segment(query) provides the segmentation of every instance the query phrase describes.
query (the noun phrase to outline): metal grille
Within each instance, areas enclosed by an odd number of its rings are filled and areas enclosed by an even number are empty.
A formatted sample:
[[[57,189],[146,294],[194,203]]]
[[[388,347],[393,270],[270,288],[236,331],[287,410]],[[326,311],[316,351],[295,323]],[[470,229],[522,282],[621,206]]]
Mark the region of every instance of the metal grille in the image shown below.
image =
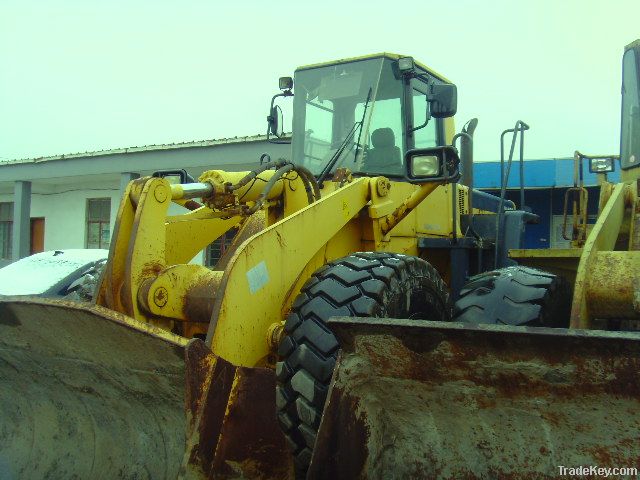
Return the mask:
[[[206,250],[205,263],[207,267],[213,268],[217,263],[230,245],[237,232],[238,228],[232,228],[209,245]]]
[[[466,197],[468,194],[468,192],[459,188],[458,191],[458,203],[459,213],[461,214],[465,214],[469,213],[466,209]]]

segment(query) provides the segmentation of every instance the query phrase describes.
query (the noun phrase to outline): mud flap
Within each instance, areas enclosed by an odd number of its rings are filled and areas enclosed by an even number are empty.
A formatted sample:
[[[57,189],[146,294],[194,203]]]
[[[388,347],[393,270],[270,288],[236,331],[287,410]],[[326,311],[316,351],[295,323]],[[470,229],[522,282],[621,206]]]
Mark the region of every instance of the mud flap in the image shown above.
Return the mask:
[[[640,334],[632,333],[476,325],[408,320],[339,318],[328,321],[342,346],[319,431],[308,478],[556,478],[562,466],[638,467],[640,460]]]
[[[8,297],[0,300],[0,479],[39,478],[117,478],[130,479],[221,478],[287,478],[293,471],[284,438],[275,420],[275,376],[272,370],[237,367],[212,354],[202,341],[185,339],[143,322],[95,305],[48,299]]]

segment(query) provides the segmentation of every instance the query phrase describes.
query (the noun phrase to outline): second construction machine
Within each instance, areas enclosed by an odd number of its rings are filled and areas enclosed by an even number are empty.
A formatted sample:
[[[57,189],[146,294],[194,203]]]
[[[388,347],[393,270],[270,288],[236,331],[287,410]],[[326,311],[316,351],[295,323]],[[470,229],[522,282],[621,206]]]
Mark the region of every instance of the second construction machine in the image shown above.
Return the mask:
[[[627,443],[627,430],[638,419],[624,414],[637,406],[637,341],[622,334],[613,339],[534,327],[560,327],[568,317],[568,295],[560,275],[512,266],[525,294],[500,300],[509,308],[526,312],[506,322],[516,326],[477,325],[490,317],[458,318],[469,323],[452,323],[452,299],[469,298],[468,276],[514,264],[507,251],[522,247],[523,229],[536,215],[515,209],[513,204],[458,183],[460,162],[454,142],[461,142],[463,173],[470,176],[474,120],[455,135],[456,86],[410,57],[381,54],[298,68],[294,78],[282,78],[269,114],[269,135],[282,143],[282,113],[275,100],[293,97],[292,160],[265,159],[251,172],[205,171],[196,182],[170,182],[168,172],[130,182],[119,207],[109,258],[93,305],[31,299],[0,299],[0,412],[0,473],[23,478],[267,478],[440,477],[522,475],[552,475],[557,466],[630,458],[639,451]],[[213,270],[189,262],[200,251],[230,229],[238,229],[232,244]],[[615,422],[605,428],[592,408],[599,404]],[[188,208],[188,213],[168,215],[172,201]]]

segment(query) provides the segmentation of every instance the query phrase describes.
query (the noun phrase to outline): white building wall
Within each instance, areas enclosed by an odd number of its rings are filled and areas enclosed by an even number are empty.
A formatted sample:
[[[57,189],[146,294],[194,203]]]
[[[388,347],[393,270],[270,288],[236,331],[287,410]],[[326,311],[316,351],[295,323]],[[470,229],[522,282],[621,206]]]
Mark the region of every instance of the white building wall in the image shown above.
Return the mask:
[[[44,193],[32,192],[31,199],[31,218],[45,218],[44,239],[44,250],[55,250],[77,248],[86,248],[86,234],[87,230],[86,217],[87,199],[94,198],[104,198],[109,197],[111,201],[111,232],[113,232],[113,226],[117,213],[120,200],[120,195],[118,187],[109,188],[105,187],[98,189],[83,189],[66,186],[65,190],[58,192]],[[13,195],[0,195],[0,202],[13,202]]]
[[[121,200],[119,186],[103,186],[92,188],[80,188],[80,186],[67,185],[49,193],[32,192],[31,201],[31,218],[45,218],[44,251],[78,248],[86,248],[87,222],[87,200],[95,198],[111,198],[110,233],[113,234],[115,222]],[[170,204],[168,215],[176,215],[187,212],[188,210],[176,204]],[[204,251],[198,254],[190,263],[204,264]],[[13,195],[0,195],[0,202],[14,202]]]
[[[105,191],[82,190],[51,195],[32,195],[31,217],[45,217],[45,240],[44,244],[45,250],[76,248],[86,248],[87,225],[86,221],[87,198],[104,198],[109,197],[111,201],[111,232],[113,232],[113,224],[117,211],[119,200],[119,192],[117,188]]]

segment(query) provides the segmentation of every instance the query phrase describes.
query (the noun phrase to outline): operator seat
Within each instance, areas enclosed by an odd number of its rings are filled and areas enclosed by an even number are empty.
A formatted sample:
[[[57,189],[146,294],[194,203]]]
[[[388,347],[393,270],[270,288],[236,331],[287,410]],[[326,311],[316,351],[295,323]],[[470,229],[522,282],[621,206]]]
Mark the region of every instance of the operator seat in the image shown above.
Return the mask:
[[[392,128],[380,128],[373,131],[371,135],[371,142],[372,148],[367,153],[364,163],[364,171],[368,173],[378,173],[402,175],[403,173],[400,147],[395,146],[395,136]]]

